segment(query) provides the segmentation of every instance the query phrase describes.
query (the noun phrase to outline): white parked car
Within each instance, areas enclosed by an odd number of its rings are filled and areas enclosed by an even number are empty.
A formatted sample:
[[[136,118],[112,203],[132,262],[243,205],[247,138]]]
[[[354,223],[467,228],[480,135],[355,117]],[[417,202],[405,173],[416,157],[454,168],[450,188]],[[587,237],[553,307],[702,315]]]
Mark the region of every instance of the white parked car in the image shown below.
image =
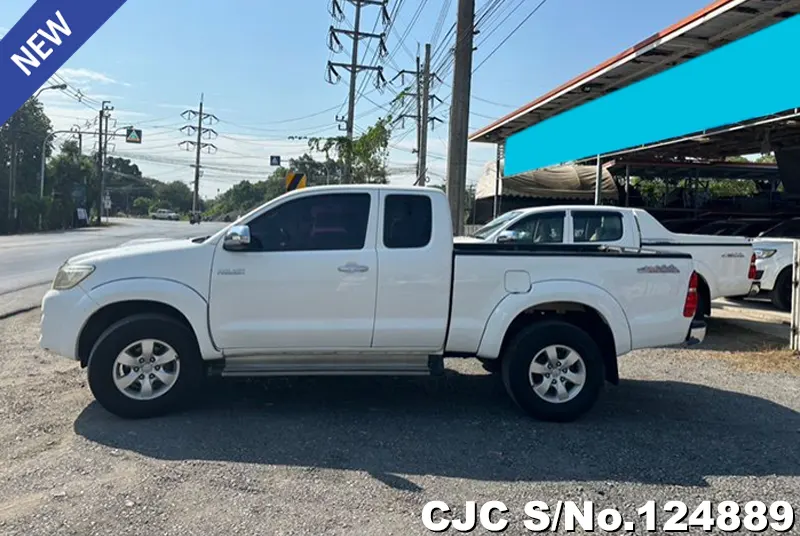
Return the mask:
[[[151,219],[164,220],[171,220],[176,221],[180,219],[179,215],[173,211],[165,209],[159,209],[152,213],[151,214]]]
[[[699,274],[699,297],[698,316],[711,314],[711,300],[723,297],[736,297],[756,294],[759,289],[756,283],[756,259],[750,239],[742,237],[672,233],[650,214],[643,209],[606,206],[566,205],[528,208],[507,212],[481,228],[470,237],[457,237],[460,242],[474,241],[517,244],[602,245],[638,249],[643,247],[653,250],[683,252],[691,255],[694,261],[694,270]]]
[[[791,311],[791,299],[793,244],[800,236],[800,218],[788,219],[766,231],[761,233],[758,238],[752,239],[757,258],[756,265],[758,278],[761,290],[768,296],[775,307],[784,311]]]
[[[421,375],[442,373],[445,358],[476,358],[501,375],[511,398],[533,418],[561,421],[575,419],[594,405],[605,381],[618,382],[617,357],[636,349],[703,341],[706,324],[693,319],[698,297],[692,259],[689,254],[596,247],[528,246],[454,243],[447,197],[438,189],[357,185],[317,187],[290,192],[270,201],[209,238],[147,242],[72,257],[60,269],[42,303],[40,346],[87,366],[89,385],[100,405],[122,417],[143,417],[166,413],[201,393],[205,374],[228,376],[332,375]]]

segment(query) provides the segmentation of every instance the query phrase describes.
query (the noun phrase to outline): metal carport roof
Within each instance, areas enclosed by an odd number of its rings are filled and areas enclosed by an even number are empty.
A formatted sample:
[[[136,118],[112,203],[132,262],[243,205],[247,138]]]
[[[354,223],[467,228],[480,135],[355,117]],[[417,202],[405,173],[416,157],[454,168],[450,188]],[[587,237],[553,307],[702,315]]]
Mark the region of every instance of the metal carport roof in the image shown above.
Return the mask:
[[[469,141],[496,143],[517,132],[617,90],[671,68],[800,13],[800,0],[718,0],[705,8],[623,52],[500,119],[472,134]],[[787,65],[787,70],[794,67]]]

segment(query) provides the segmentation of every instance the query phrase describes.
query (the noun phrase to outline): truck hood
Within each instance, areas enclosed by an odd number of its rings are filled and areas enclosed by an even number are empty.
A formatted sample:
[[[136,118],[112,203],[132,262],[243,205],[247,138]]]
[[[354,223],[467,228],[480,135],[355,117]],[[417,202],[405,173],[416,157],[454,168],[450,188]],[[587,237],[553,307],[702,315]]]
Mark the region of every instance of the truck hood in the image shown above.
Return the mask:
[[[483,240],[478,238],[467,236],[456,236],[458,237],[454,237],[454,243],[458,244],[459,243],[480,243],[485,241]]]
[[[116,247],[128,247],[134,245],[156,242],[171,241],[175,241],[175,239],[161,237],[157,238],[152,238],[136,239],[125,242]]]
[[[194,289],[203,296],[207,296],[212,261],[215,248],[215,244],[207,242],[196,243],[189,239],[165,239],[163,240],[145,240],[118,247],[99,250],[71,257],[67,262],[71,264],[86,264],[95,266],[95,271],[81,284],[88,290],[113,281],[135,278],[140,279],[145,278],[168,279],[179,282]]]

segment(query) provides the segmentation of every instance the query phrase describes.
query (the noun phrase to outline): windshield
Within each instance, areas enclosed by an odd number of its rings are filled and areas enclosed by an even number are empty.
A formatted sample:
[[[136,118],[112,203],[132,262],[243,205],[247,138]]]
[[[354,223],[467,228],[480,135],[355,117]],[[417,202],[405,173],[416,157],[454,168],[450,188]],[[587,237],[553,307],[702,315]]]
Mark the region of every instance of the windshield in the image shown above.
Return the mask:
[[[522,211],[517,210],[508,212],[494,219],[479,229],[471,235],[474,238],[485,239],[508,222],[522,213]]]
[[[797,238],[800,234],[800,220],[787,220],[763,232],[760,236],[764,237],[787,238]]]

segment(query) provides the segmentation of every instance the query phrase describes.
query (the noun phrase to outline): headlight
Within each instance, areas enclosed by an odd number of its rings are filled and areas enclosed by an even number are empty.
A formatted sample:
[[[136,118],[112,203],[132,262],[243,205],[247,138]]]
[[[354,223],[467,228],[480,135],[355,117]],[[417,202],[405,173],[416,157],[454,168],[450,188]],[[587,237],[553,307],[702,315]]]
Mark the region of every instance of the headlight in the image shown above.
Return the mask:
[[[754,252],[757,258],[762,259],[766,259],[771,257],[776,254],[777,250],[775,249],[755,249]]]
[[[77,285],[89,276],[96,268],[90,265],[72,265],[66,264],[60,267],[53,281],[52,288],[56,290],[67,290],[72,288]]]

